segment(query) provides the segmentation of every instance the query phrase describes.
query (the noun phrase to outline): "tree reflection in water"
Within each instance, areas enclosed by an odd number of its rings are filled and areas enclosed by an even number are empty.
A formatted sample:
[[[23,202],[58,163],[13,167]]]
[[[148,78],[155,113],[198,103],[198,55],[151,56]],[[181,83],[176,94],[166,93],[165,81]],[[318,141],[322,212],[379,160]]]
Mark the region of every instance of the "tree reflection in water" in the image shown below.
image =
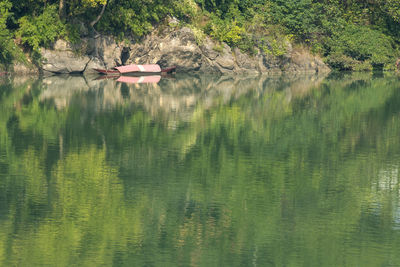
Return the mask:
[[[0,84],[0,258],[2,265],[67,266],[73,265],[158,266],[244,266],[249,265],[272,266],[395,266],[400,264],[398,163],[400,152],[400,105],[399,80],[394,76],[374,77],[367,73],[340,76],[248,77],[182,76],[162,80],[157,84],[125,84],[110,80],[97,81],[86,77],[50,77],[39,80],[2,80]]]

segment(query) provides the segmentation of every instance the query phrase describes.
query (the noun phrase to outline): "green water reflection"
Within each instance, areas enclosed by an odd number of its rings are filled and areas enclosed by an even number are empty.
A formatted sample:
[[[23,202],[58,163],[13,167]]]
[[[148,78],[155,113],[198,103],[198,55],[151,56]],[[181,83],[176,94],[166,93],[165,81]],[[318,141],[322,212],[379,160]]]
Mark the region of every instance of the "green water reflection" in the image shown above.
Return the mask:
[[[316,76],[237,78],[202,76],[162,79],[159,84],[128,85],[109,80],[96,81],[89,77],[51,77],[40,80],[17,78],[0,80],[0,265],[7,266],[346,266],[400,266],[400,189],[399,185],[400,147],[400,78],[394,75],[342,74],[325,77]]]

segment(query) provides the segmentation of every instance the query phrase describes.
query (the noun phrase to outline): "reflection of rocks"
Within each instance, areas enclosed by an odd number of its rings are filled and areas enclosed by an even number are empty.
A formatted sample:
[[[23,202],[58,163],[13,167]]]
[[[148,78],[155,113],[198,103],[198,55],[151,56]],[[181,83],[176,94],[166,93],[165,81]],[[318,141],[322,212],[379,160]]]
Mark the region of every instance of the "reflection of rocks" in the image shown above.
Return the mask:
[[[14,87],[19,87],[25,85],[28,87],[32,87],[32,85],[36,80],[37,82],[37,77],[36,77],[32,75],[20,75],[16,76],[9,76],[9,78],[7,80],[12,83]]]
[[[63,108],[69,105],[72,96],[78,93],[82,93],[87,91],[90,89],[86,83],[85,79],[81,76],[52,76],[44,79],[43,82],[45,89],[40,96],[40,100],[51,99],[57,108]]]
[[[142,106],[151,116],[168,120],[173,120],[177,119],[190,120],[195,109],[200,105],[205,109],[237,99],[245,94],[252,93],[256,98],[266,94],[273,94],[274,91],[282,88],[288,102],[294,97],[306,94],[311,88],[315,88],[324,78],[323,76],[310,75],[306,76],[302,75],[297,77],[279,76],[274,77],[262,76],[258,77],[224,76],[219,77],[203,75],[200,76],[181,76],[177,78],[164,78],[157,84],[130,84],[120,83],[113,80],[95,80],[79,76],[75,77],[71,76],[61,77],[52,76],[43,80],[46,89],[41,94],[41,101],[54,101],[55,106],[59,109],[65,108],[73,101],[80,101],[83,107],[89,108],[88,103],[90,102],[90,108],[95,112],[111,110],[120,105],[133,107]]]

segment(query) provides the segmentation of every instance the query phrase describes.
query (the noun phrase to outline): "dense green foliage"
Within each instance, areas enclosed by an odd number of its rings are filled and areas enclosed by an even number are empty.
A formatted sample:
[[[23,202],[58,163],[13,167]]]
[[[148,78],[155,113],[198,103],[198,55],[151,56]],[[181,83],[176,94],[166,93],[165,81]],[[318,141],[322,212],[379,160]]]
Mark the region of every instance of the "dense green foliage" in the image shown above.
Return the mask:
[[[371,69],[375,67],[394,68],[394,63],[399,55],[400,19],[400,0],[347,1],[335,0],[188,0],[181,1],[165,0],[142,1],[134,0],[42,0],[38,1],[18,0],[0,0],[0,27],[1,31],[0,42],[0,62],[7,63],[12,59],[14,54],[11,38],[15,35],[26,48],[37,50],[39,46],[49,45],[55,38],[72,36],[77,32],[81,34],[93,34],[97,32],[111,33],[122,39],[129,36],[139,38],[150,31],[157,24],[164,23],[166,16],[176,16],[183,26],[189,24],[199,37],[205,34],[249,53],[260,52],[277,56],[285,55],[288,42],[294,42],[303,46],[307,46],[314,52],[322,55],[331,66],[339,69],[354,70]]]
[[[335,33],[332,40],[330,40],[330,45],[331,51],[328,60],[331,66],[341,69],[351,70],[363,65],[362,62],[368,69],[368,66],[376,66],[383,65],[391,60],[393,49],[393,42],[391,38],[384,34],[376,30],[374,30],[365,26],[356,26],[350,24],[339,33]],[[368,42],[365,40],[371,40]]]
[[[12,6],[10,2],[8,1],[0,1],[0,64],[2,63],[11,61],[15,55],[15,52],[16,48],[12,38],[11,32],[10,31],[7,27],[7,21],[11,15],[10,10]]]
[[[16,33],[16,37],[21,40],[22,44],[32,48],[36,52],[38,52],[41,46],[47,47],[48,46],[59,37],[64,37],[66,33],[66,27],[61,21],[58,16],[57,9],[55,5],[49,5],[44,9],[43,13],[38,16],[30,16],[30,15],[21,17],[18,21],[19,25],[19,28]]]

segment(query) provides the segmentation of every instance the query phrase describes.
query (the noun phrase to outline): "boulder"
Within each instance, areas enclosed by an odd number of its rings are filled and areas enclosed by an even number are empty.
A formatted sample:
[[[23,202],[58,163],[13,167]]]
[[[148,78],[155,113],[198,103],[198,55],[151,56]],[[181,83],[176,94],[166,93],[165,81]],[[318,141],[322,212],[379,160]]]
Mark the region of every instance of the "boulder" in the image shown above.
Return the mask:
[[[55,44],[53,49],[47,49],[43,48],[41,49],[42,61],[42,71],[46,72],[58,74],[79,73],[83,73],[91,59],[88,55],[79,55],[75,53],[72,49],[71,45],[67,42],[63,40],[58,40]]]
[[[100,36],[96,38],[94,38],[90,41],[94,43],[94,50],[92,53],[93,56],[98,57],[102,61],[105,68],[111,68],[116,66],[122,64],[121,59],[121,55],[124,48],[124,46],[120,44],[117,43],[113,37],[109,36]]]
[[[328,66],[323,62],[321,58],[315,55],[310,54],[308,51],[299,49],[295,51],[294,50],[291,57],[291,61],[286,63],[286,67],[287,71],[294,72],[329,72],[330,70]]]
[[[218,65],[219,68],[222,73],[226,72],[233,71],[235,67],[235,62],[231,49],[228,45],[224,44],[223,50],[216,59],[215,61]]]
[[[236,60],[237,66],[244,70],[252,70],[256,71],[257,69],[257,65],[255,59],[246,54],[243,53],[237,48],[234,49],[234,53]]]
[[[209,37],[205,38],[204,42],[200,48],[201,49],[203,54],[209,59],[211,60],[215,60],[218,56],[219,54],[216,49],[215,42],[213,42]]]
[[[131,49],[131,55],[127,63],[140,64],[158,64],[163,68],[170,66],[177,66],[177,71],[183,72],[187,72],[199,70],[202,64],[203,53],[197,44],[195,37],[191,29],[185,27],[178,30],[164,32],[160,34],[158,32],[154,32],[145,38],[143,42],[134,45]]]

